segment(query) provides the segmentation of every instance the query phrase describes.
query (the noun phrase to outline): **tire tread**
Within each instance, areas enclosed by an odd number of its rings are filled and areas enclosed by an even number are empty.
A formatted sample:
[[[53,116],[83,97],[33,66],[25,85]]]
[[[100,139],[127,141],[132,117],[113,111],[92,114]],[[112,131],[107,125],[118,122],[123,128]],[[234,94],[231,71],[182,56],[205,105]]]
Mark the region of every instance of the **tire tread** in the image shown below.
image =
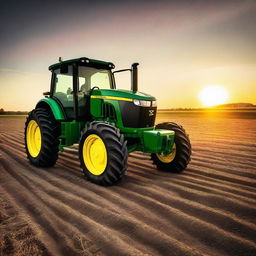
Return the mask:
[[[39,167],[49,167],[53,166],[56,162],[58,158],[59,144],[59,140],[60,130],[58,122],[54,118],[52,114],[48,109],[38,108],[31,111],[28,116],[25,125],[25,137],[24,135],[25,141],[25,148],[27,157],[32,164]],[[40,128],[41,132],[42,140],[41,149],[39,155],[36,157],[32,157],[29,152],[27,147],[26,136],[26,132],[28,124],[31,120],[35,120],[38,124]]]

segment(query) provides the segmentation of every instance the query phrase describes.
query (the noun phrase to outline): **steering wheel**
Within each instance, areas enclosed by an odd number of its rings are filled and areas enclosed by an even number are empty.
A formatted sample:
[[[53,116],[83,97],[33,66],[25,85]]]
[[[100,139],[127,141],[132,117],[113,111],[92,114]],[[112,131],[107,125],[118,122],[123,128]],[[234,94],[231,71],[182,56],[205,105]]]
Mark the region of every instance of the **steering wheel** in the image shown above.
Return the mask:
[[[98,89],[98,90],[101,89],[97,86],[95,86],[91,88],[89,95],[91,95],[93,91],[93,90]]]

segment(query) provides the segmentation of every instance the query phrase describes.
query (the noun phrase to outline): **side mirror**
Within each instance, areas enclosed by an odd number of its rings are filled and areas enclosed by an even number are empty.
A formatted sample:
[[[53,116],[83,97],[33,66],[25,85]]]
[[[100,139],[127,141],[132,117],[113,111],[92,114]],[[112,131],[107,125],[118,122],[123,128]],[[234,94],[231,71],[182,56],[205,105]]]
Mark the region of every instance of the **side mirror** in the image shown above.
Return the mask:
[[[46,97],[50,95],[50,92],[48,90],[47,92],[43,92],[43,95]]]

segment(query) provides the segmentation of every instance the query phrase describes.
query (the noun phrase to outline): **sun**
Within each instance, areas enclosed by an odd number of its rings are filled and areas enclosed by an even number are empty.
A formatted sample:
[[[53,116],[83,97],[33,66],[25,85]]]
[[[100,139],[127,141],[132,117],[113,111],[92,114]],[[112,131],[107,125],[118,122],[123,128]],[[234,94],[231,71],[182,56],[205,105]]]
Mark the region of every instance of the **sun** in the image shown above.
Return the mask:
[[[226,89],[220,86],[214,85],[210,86],[208,86],[202,89],[199,95],[199,97],[204,106],[206,106],[208,107],[226,103],[228,97],[228,93]]]

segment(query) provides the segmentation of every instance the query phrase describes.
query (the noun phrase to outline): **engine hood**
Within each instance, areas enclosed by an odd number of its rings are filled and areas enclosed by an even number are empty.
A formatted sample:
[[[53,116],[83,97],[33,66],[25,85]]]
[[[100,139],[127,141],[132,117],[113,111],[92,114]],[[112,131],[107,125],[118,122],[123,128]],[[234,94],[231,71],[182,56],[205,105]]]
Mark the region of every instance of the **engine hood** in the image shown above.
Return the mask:
[[[134,92],[130,90],[111,89],[100,89],[98,90],[93,90],[92,94],[90,95],[95,96],[103,96],[117,97],[130,99],[147,100],[153,101],[157,99],[156,98],[148,94],[139,92]]]

